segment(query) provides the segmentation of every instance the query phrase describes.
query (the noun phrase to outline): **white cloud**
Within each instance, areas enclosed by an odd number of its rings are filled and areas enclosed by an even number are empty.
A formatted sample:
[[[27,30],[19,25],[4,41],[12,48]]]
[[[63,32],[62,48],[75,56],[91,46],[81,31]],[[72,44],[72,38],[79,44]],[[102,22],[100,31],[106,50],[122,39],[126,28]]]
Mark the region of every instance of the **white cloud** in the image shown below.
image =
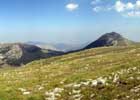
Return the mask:
[[[116,11],[121,12],[125,10],[125,4],[124,3],[120,1],[116,1],[115,5],[115,9]]]
[[[94,12],[107,11],[112,9],[112,7],[109,7],[103,6],[104,1],[102,0],[92,0],[91,5],[93,6],[92,9]]]
[[[126,9],[127,9],[129,10],[134,9],[135,5],[130,2],[129,1],[126,5]]]
[[[92,9],[93,9],[94,12],[107,11],[115,11],[120,14],[124,16],[131,17],[140,17],[140,0],[136,0],[135,4],[133,1],[133,3],[129,1],[130,2],[123,2],[123,0],[116,0],[114,4],[113,5],[103,5],[99,2],[103,2],[105,4],[105,1],[101,0],[103,1],[99,0],[96,0],[92,1],[92,4],[94,4]]]
[[[97,6],[93,8],[94,13],[95,12],[98,12],[102,10],[103,9],[99,6]]]
[[[101,0],[94,0],[90,3],[93,5],[95,5],[101,2]]]
[[[122,15],[132,17],[140,17],[140,0],[138,0],[134,3],[129,2],[127,3],[123,3],[123,2],[119,0],[120,1],[116,1],[115,5],[115,9],[116,11],[121,13]]]
[[[120,1],[116,1],[115,6],[115,10],[119,12],[122,12],[127,10],[131,10],[135,9],[135,4],[131,3],[132,2],[124,3],[119,0]]]
[[[139,10],[140,8],[140,0],[137,0],[136,2],[136,6]]]
[[[109,11],[113,9],[113,7],[109,7],[99,6],[95,6],[94,8],[93,6],[93,11],[96,12],[105,11]]]
[[[78,4],[74,3],[70,3],[66,5],[67,10],[72,11],[76,10],[79,6]]]
[[[132,17],[140,17],[140,11],[131,11],[127,13],[127,16]]]

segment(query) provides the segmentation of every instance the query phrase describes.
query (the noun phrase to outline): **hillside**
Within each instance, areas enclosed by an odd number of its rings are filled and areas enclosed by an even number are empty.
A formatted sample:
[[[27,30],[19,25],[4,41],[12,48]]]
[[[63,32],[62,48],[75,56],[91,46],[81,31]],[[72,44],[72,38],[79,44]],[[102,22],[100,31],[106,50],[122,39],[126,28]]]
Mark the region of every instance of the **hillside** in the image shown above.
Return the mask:
[[[27,42],[26,43],[26,44],[33,45],[37,46],[41,48],[46,49],[57,51],[61,51],[62,50],[58,50],[54,45],[48,43],[40,42],[33,41],[29,41]]]
[[[42,49],[36,46],[27,44],[17,43],[3,43],[5,44],[0,44],[0,65],[1,67],[6,66],[12,65],[13,66],[18,66],[22,64],[26,64],[32,61],[37,60],[42,58],[46,58],[57,55],[61,54],[63,52],[54,51],[52,50]]]
[[[103,35],[95,41],[91,43],[87,46],[84,48],[86,49],[98,47],[109,46],[128,46],[136,43],[125,38],[121,35],[120,34],[115,32],[110,32],[112,33],[107,33]]]
[[[22,67],[18,68],[9,68],[11,69],[5,68],[0,70],[0,96],[1,100],[139,100],[140,98],[140,46],[132,46],[128,47],[107,47],[91,49],[75,53],[72,53],[67,55],[59,56],[43,60],[35,61]]]
[[[64,43],[48,43],[38,42],[28,41],[30,42],[26,42],[26,44],[34,45],[44,49],[48,49],[56,51],[61,51],[66,53],[67,52],[81,49],[82,48],[86,45],[90,43],[88,42],[81,44],[75,44],[77,43],[73,44],[75,43],[70,44]]]

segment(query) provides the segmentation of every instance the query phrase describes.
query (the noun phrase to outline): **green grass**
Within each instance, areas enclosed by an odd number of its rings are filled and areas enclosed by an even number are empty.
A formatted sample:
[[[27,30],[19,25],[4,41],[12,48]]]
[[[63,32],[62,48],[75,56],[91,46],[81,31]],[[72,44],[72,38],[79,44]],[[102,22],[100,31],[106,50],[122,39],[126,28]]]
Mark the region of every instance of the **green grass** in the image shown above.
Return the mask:
[[[136,100],[140,99],[140,86],[139,88],[140,82],[140,46],[131,46],[129,47],[108,47],[91,49],[75,53],[73,53],[61,56],[54,57],[47,59],[32,62],[22,67],[16,68],[6,68],[0,69],[0,100],[50,100],[46,98],[52,97],[45,94],[47,93],[54,92],[55,89],[62,89],[62,91],[57,91],[57,96],[55,96],[57,100],[114,100]],[[99,78],[99,77],[106,78],[106,84],[101,84],[96,86],[92,86],[89,80],[95,80]],[[117,82],[113,82],[113,79],[116,74],[120,77]],[[78,85],[89,81],[89,84],[85,85],[81,85],[75,88],[74,85]],[[26,92],[29,92],[29,94],[22,94],[25,93],[19,89],[21,88],[26,89]],[[74,91],[81,91],[75,94]],[[119,73],[123,71],[123,73]],[[131,70],[128,72],[126,71]],[[52,100],[54,99],[49,99]]]

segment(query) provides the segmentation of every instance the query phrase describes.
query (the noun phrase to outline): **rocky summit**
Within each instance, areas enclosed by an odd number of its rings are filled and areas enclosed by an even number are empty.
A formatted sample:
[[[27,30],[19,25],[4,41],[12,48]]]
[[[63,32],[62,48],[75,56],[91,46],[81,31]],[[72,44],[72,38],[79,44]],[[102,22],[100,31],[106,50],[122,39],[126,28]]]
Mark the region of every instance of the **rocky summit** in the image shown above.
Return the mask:
[[[129,40],[125,38],[121,35],[120,34],[115,32],[110,32],[112,33],[107,33],[103,35],[98,39],[87,46],[84,48],[86,49],[98,47],[109,46],[128,46],[134,44],[134,42]]]
[[[25,44],[19,43],[12,43],[10,44],[0,44],[0,64],[1,66],[5,65],[9,65],[18,66],[24,64],[25,64],[34,60],[40,59],[42,58],[46,58],[52,56],[61,54],[60,53],[60,52],[49,50],[42,49],[36,46],[32,45]]]

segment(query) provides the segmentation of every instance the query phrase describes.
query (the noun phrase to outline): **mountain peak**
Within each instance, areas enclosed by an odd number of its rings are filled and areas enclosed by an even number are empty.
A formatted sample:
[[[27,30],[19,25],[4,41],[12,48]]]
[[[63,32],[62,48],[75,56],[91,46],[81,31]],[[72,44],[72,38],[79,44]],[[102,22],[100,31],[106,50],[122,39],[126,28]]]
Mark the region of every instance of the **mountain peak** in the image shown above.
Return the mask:
[[[107,33],[102,36],[109,36],[112,37],[110,36],[115,37],[122,37],[119,33],[115,32],[109,32],[111,33]]]
[[[103,40],[107,42],[107,41],[116,40],[124,39],[124,37],[118,33],[114,32],[109,32],[111,33],[107,33],[101,36],[98,40]]]
[[[129,40],[125,38],[121,35],[119,33],[113,32],[109,32],[111,33],[107,33],[103,35],[95,41],[90,44],[86,47],[84,48],[86,49],[98,47],[109,46],[127,46],[133,43],[132,42],[132,41]]]
[[[53,56],[59,55],[63,53],[64,52],[55,51],[53,50],[43,49],[34,45],[27,44],[23,43],[3,43],[5,44],[0,44],[0,65],[2,66],[6,65],[19,66],[19,65],[28,63],[32,61],[44,58],[47,58]]]

